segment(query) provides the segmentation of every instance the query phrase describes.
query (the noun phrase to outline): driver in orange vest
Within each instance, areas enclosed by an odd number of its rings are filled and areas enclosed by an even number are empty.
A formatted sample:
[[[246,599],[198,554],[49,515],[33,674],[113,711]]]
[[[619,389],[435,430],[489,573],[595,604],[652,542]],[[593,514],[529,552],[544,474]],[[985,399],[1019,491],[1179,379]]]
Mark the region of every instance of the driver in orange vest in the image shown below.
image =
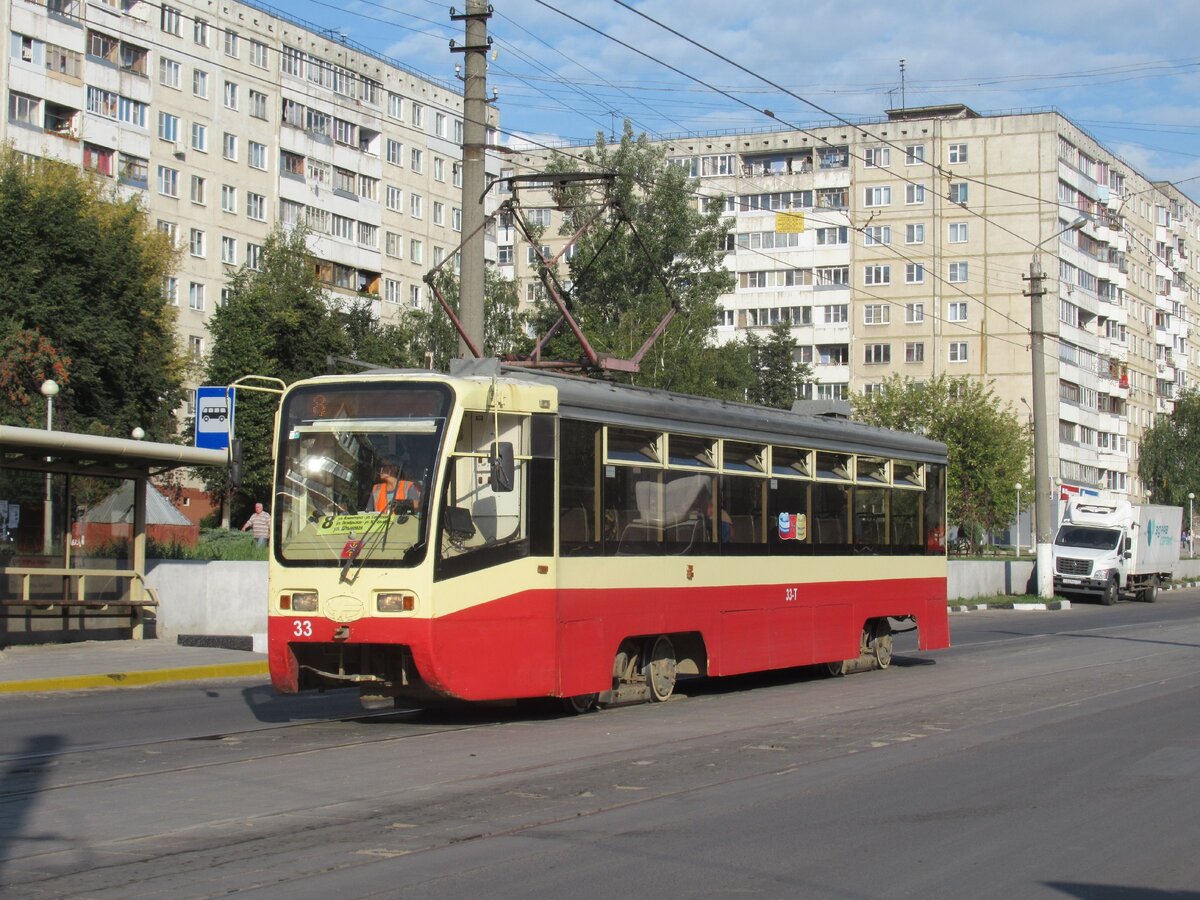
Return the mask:
[[[402,479],[400,467],[393,463],[382,463],[379,470],[380,482],[373,486],[371,496],[371,508],[378,512],[384,511],[392,500],[410,500],[415,510],[420,508],[420,488],[418,483]]]

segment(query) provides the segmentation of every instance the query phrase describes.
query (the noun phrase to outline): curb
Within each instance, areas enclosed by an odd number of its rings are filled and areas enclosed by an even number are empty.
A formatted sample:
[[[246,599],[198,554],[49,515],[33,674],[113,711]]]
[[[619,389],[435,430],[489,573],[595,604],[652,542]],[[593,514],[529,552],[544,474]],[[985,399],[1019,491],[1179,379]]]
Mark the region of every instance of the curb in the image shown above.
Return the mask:
[[[1002,606],[990,606],[986,604],[978,604],[962,605],[949,607],[949,613],[967,613],[975,611],[1004,610],[1029,611],[1054,611],[1071,609],[1071,603],[1068,599],[1046,603],[1014,603]]]
[[[162,683],[222,678],[265,676],[269,673],[266,660],[244,663],[217,664],[131,672],[67,676],[0,683],[0,693],[67,691],[101,688],[127,688]]]

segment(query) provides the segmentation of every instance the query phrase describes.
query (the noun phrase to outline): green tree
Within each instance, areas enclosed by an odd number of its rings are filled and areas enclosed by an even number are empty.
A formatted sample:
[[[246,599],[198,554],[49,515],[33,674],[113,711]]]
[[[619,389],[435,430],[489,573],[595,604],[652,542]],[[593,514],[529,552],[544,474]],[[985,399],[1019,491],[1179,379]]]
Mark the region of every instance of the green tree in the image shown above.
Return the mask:
[[[778,323],[773,327],[769,336],[764,339],[749,333],[746,339],[752,359],[756,377],[748,392],[748,401],[762,405],[789,410],[800,392],[801,386],[812,381],[812,372],[809,364],[796,362],[795,353],[797,344],[787,323]]]
[[[1015,483],[1029,484],[1028,462],[1031,450],[1031,436],[1027,427],[1008,404],[1002,404],[991,386],[963,377],[939,376],[923,384],[898,376],[891,376],[877,393],[853,396],[854,417],[871,425],[921,433],[948,446],[948,521],[970,531],[1000,529],[1010,524],[1015,513]]]
[[[697,211],[695,184],[681,168],[668,164],[663,150],[653,146],[645,135],[635,137],[627,121],[620,142],[611,145],[599,134],[595,146],[582,154],[583,159],[558,158],[547,167],[553,173],[584,171],[617,175],[609,191],[634,227],[610,217],[583,233],[568,264],[572,287],[569,306],[591,344],[601,353],[628,359],[640,349],[676,298],[678,312],[641,362],[641,371],[630,379],[635,383],[697,394],[742,400],[750,381],[738,380],[750,374],[745,348],[732,345],[717,347],[712,338],[720,296],[734,289],[734,276],[723,267],[728,226],[721,216],[722,203],[710,203],[707,212]],[[594,185],[579,183],[556,190],[556,203],[566,210],[562,234],[572,234],[595,213],[602,199]],[[547,358],[575,361],[583,356],[573,336],[564,328],[548,347]],[[560,316],[556,307],[547,301],[538,308],[535,321],[541,335]]]
[[[259,270],[241,268],[229,279],[226,303],[216,310],[209,324],[213,344],[206,364],[205,379],[208,384],[226,385],[246,375],[267,376],[287,383],[327,372],[327,356],[347,356],[352,348],[344,311],[332,306],[317,277],[302,229],[275,229],[264,242]],[[250,390],[238,390],[236,405],[236,433],[243,446],[242,480],[232,513],[239,516],[254,502],[271,503],[273,418],[278,401],[277,395]],[[205,477],[207,489],[216,496],[224,496],[228,485],[226,470],[210,470]]]
[[[40,386],[46,379],[53,379],[63,391],[70,385],[70,360],[61,356],[51,342],[35,330],[16,328],[11,325],[0,331],[0,423],[28,427],[42,427],[44,420],[44,400],[40,395]]]
[[[1172,415],[1159,416],[1155,424],[1142,436],[1139,474],[1156,503],[1186,507],[1188,492],[1200,494],[1200,392],[1188,388],[1176,399]]]
[[[0,257],[5,263],[4,279],[0,279],[0,318],[7,334],[24,329],[41,335],[61,358],[70,360],[70,381],[55,400],[55,424],[74,430],[125,436],[138,425],[153,439],[169,439],[176,431],[174,412],[182,402],[184,362],[176,342],[174,312],[161,287],[173,264],[173,250],[167,237],[153,228],[138,200],[122,200],[100,181],[76,168],[44,159],[33,163],[11,149],[0,150]],[[21,415],[10,407],[3,411],[10,420]]]

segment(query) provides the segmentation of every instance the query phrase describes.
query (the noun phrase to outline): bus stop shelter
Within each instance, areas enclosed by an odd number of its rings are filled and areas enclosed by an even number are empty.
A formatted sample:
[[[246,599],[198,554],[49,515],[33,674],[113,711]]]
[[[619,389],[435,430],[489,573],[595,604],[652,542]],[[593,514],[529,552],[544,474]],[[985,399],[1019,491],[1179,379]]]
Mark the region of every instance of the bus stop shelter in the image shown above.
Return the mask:
[[[151,477],[180,467],[228,466],[228,452],[172,444],[0,425],[0,469],[45,474],[42,554],[20,553],[6,543],[0,547],[0,645],[41,635],[45,640],[54,640],[55,629],[34,632],[35,619],[43,624],[59,615],[68,639],[81,637],[70,632],[69,620],[81,625],[85,637],[88,616],[102,617],[107,626],[127,615],[128,637],[142,639],[159,599],[145,581],[148,482]],[[72,480],[83,475],[133,481],[133,515],[126,566],[104,566],[94,559],[72,558],[71,508]],[[61,529],[53,524],[51,478],[64,475],[65,486],[56,502],[61,503]],[[10,540],[7,520],[3,525],[3,538]]]

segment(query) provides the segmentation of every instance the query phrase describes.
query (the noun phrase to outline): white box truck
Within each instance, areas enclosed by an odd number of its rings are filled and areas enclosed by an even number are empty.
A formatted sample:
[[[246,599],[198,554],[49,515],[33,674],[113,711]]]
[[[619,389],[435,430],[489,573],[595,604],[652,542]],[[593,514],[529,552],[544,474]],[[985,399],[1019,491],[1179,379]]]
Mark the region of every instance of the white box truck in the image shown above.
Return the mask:
[[[1149,603],[1156,600],[1160,584],[1171,579],[1179,559],[1182,516],[1182,508],[1157,505],[1133,506],[1128,500],[1108,503],[1076,495],[1069,499],[1053,545],[1054,588],[1057,594],[1098,596],[1102,604],[1112,604],[1121,596],[1131,595]]]

